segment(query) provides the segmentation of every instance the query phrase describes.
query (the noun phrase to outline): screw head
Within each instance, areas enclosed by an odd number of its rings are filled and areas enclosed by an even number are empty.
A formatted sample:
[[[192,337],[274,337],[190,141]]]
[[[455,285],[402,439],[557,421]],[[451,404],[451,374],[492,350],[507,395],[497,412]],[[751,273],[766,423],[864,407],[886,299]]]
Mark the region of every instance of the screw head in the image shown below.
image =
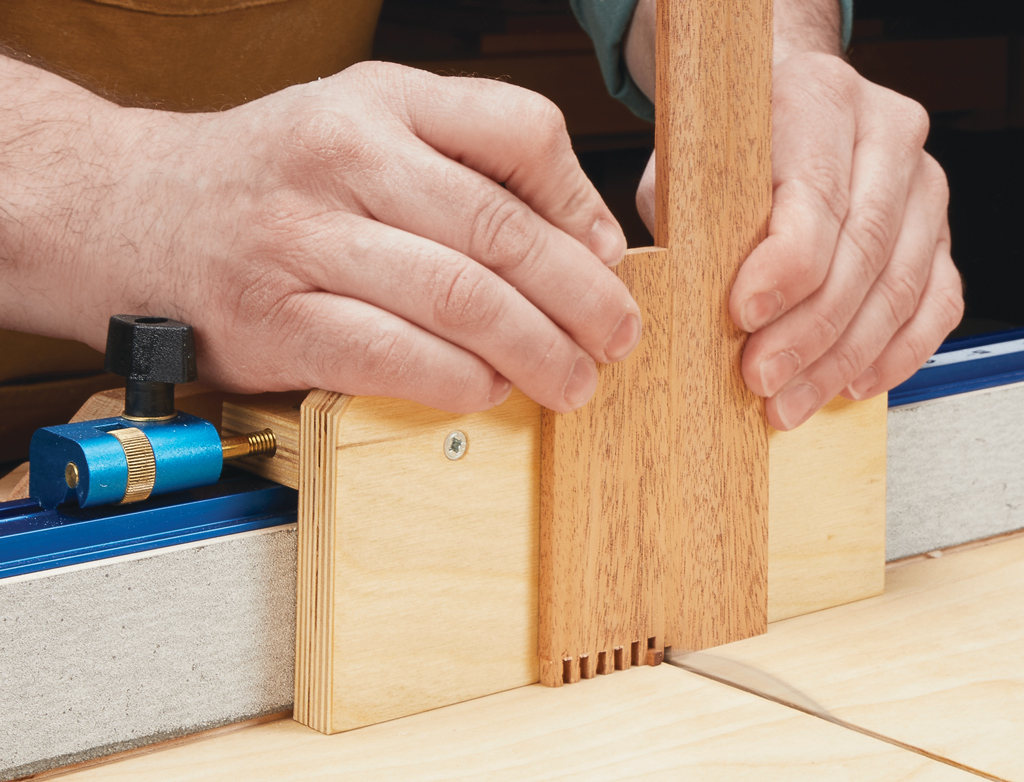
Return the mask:
[[[78,468],[74,462],[68,462],[65,469],[65,476],[66,484],[69,488],[73,489],[77,487],[80,479]]]
[[[465,454],[468,448],[468,440],[465,434],[461,431],[456,430],[449,433],[446,438],[444,444],[444,454],[450,460],[454,461],[462,458]]]

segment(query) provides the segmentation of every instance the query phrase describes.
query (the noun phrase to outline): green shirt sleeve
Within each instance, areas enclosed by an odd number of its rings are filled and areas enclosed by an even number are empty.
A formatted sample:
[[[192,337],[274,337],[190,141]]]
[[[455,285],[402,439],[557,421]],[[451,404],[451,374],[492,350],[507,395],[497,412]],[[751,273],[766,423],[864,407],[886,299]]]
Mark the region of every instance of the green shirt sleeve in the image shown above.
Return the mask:
[[[627,70],[623,56],[623,43],[637,0],[571,0],[572,9],[583,28],[592,38],[603,77],[610,94],[622,102],[636,115],[650,122],[654,121],[654,105],[636,85]],[[841,8],[842,28],[842,41],[844,50],[849,44],[852,28],[853,0],[839,0]]]

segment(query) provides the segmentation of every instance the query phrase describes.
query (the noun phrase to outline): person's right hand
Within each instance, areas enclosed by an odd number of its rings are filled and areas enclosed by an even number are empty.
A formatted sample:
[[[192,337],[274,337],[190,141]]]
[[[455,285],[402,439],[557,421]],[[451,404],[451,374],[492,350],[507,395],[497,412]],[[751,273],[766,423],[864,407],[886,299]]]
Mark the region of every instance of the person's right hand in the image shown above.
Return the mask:
[[[317,387],[352,393],[403,397],[457,413],[485,409],[505,399],[512,383],[552,411],[567,411],[585,404],[597,385],[596,363],[625,359],[640,339],[640,312],[623,283],[607,268],[622,256],[626,244],[618,224],[577,164],[559,111],[545,98],[492,80],[440,77],[396,65],[365,62],[330,78],[291,88],[220,114],[173,115],[153,111],[112,109],[110,122],[93,129],[90,152],[75,150],[79,159],[106,149],[103,166],[77,165],[58,185],[71,194],[48,231],[33,275],[20,288],[50,287],[47,333],[78,338],[102,349],[108,316],[117,313],[169,316],[195,326],[201,379],[235,391],[262,391]],[[46,257],[68,259],[64,275],[46,269]]]

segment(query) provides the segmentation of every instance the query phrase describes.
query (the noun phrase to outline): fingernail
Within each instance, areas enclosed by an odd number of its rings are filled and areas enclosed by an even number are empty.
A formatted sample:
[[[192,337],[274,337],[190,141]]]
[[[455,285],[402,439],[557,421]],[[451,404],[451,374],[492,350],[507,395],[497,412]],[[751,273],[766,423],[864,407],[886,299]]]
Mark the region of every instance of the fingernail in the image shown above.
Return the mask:
[[[878,382],[879,378],[877,370],[873,366],[869,366],[860,376],[847,387],[847,389],[851,396],[858,400],[864,398],[868,393]]]
[[[779,398],[776,405],[776,409],[786,431],[791,430],[805,421],[818,406],[819,398],[819,392],[813,385],[802,383],[784,392]]]
[[[572,410],[576,409],[586,403],[593,394],[597,383],[597,375],[595,363],[589,357],[580,357],[576,361],[563,389],[563,398]]]
[[[760,367],[761,381],[765,396],[771,397],[797,374],[800,366],[800,361],[796,354],[791,351],[783,351],[762,362]]]
[[[492,406],[497,406],[504,402],[510,394],[512,389],[512,383],[501,375],[496,375],[488,400]]]
[[[760,329],[774,318],[782,310],[784,303],[782,295],[776,291],[768,291],[753,295],[745,304],[743,310],[743,329],[751,333]]]
[[[603,218],[598,218],[593,225],[589,241],[589,246],[592,252],[600,258],[607,266],[614,266],[620,262],[626,249],[626,241],[623,233],[620,228]]]
[[[627,313],[621,319],[604,345],[604,352],[609,362],[617,362],[627,357],[633,350],[639,342],[641,331],[640,319],[635,314]]]

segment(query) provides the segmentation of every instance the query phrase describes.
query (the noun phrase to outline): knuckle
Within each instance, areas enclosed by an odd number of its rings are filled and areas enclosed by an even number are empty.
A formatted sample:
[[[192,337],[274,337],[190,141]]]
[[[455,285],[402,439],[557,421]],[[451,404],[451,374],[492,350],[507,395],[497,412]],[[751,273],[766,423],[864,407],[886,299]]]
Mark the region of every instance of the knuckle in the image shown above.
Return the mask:
[[[932,344],[932,340],[925,339],[923,335],[916,333],[908,333],[903,340],[903,348],[905,367],[903,374],[908,376],[924,365],[934,352],[939,342]]]
[[[925,183],[929,191],[937,195],[942,204],[946,205],[949,201],[949,188],[947,176],[941,165],[930,155],[925,152],[922,164]]]
[[[827,347],[835,344],[842,332],[840,324],[831,313],[818,309],[812,309],[811,314],[811,322],[809,332],[814,342]]]
[[[865,357],[863,349],[850,342],[845,344],[837,345],[832,356],[832,363],[841,379],[839,385],[844,386],[858,377],[865,368],[868,362]]]
[[[248,330],[263,327],[285,316],[286,312],[290,312],[289,302],[292,295],[302,292],[304,287],[292,273],[281,265],[268,259],[253,259],[249,262],[232,269],[235,276],[224,289],[233,291],[232,297],[226,302],[217,304],[221,311],[231,313],[231,327]],[[294,320],[293,314],[285,317]],[[225,308],[224,303],[230,304]]]
[[[521,97],[526,103],[526,115],[532,118],[529,122],[532,137],[531,148],[544,160],[556,158],[567,153],[571,148],[564,117],[557,105],[547,98],[536,93],[528,92]]]
[[[864,272],[873,277],[888,259],[890,247],[893,240],[893,218],[894,210],[891,204],[887,204],[880,201],[871,201],[860,206],[852,219],[847,221],[847,234],[855,250],[859,255]]]
[[[484,198],[475,216],[471,230],[471,246],[478,251],[478,256],[489,258],[491,268],[502,276],[518,271],[535,259],[540,250],[541,238],[531,224],[530,216],[525,205],[500,190]]]
[[[334,109],[324,106],[318,106],[300,111],[290,121],[281,146],[285,158],[291,165],[293,173],[301,177],[309,177],[311,167],[328,166],[340,173],[355,171],[381,171],[387,159],[383,149],[373,141],[373,134],[365,133],[359,122]]]
[[[940,313],[941,326],[946,334],[953,330],[960,322],[964,314],[965,306],[961,288],[957,286],[940,291],[938,304]]]
[[[827,216],[840,225],[845,219],[850,206],[847,180],[838,158],[818,156],[806,162],[804,182],[820,205],[824,207]]]
[[[393,389],[402,386],[404,377],[408,374],[413,363],[413,346],[410,339],[400,330],[385,323],[381,323],[366,329],[350,344],[348,352],[356,373],[363,378],[372,378],[373,387],[381,389]]]
[[[898,112],[909,141],[910,146],[917,148],[922,147],[930,130],[930,118],[927,111],[919,102],[902,95],[897,95]]]
[[[880,279],[878,283],[885,303],[888,309],[891,320],[891,325],[894,330],[908,321],[917,309],[920,298],[920,291],[912,279],[903,275],[890,275],[885,279]]]
[[[438,327],[447,332],[478,332],[492,329],[503,312],[502,301],[487,276],[465,265],[453,274],[442,275],[443,279],[438,281],[434,312],[434,320]]]

